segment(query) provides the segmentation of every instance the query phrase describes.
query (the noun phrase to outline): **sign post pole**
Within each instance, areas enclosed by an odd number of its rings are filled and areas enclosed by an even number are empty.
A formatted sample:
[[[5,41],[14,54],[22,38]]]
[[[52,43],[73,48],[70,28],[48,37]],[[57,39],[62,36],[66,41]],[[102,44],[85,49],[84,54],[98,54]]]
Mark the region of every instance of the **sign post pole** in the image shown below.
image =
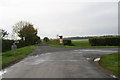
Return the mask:
[[[60,40],[60,44],[63,44],[63,36],[59,36],[60,38],[59,42]]]

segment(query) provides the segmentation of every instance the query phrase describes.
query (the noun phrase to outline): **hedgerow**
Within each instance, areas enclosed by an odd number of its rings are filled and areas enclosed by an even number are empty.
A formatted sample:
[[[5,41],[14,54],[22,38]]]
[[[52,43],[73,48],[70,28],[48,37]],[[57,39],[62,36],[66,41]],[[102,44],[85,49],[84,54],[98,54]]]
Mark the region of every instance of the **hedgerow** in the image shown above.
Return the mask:
[[[118,37],[106,37],[94,38],[90,38],[89,40],[89,44],[90,42],[91,46],[120,46],[120,37],[116,36]]]

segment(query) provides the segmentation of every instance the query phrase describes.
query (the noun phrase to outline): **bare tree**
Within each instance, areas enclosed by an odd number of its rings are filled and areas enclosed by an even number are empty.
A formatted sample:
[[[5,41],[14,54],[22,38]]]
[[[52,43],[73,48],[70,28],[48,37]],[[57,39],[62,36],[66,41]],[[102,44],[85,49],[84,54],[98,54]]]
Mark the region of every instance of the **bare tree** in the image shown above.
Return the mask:
[[[9,33],[6,31],[2,29],[0,29],[0,38],[2,38],[6,37]]]

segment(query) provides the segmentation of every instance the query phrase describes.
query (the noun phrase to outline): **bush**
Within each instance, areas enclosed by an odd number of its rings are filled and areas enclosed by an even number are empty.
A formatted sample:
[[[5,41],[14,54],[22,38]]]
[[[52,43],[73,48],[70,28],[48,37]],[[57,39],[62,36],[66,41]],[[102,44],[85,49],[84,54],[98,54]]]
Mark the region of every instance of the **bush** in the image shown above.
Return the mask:
[[[12,40],[2,40],[2,52],[8,51],[11,50],[11,46],[13,45],[14,41]],[[18,49],[19,48],[27,46],[25,45],[25,41],[19,40],[18,39],[19,43],[16,43]]]
[[[53,44],[59,44],[59,40],[57,39],[49,41],[46,43],[50,44],[48,43]]]
[[[11,45],[13,44],[13,40],[2,40],[2,52],[4,52],[10,50],[11,50]]]
[[[37,37],[35,41],[28,44],[26,41],[22,40],[18,40],[19,42],[20,43],[16,43],[18,49],[19,48],[24,47],[29,45],[40,44],[41,42],[42,41],[38,38]],[[14,41],[12,40],[2,40],[2,52],[3,52],[11,50],[11,46],[13,45]]]
[[[72,41],[68,39],[63,39],[63,44],[60,44],[60,40],[59,39],[55,39],[55,40],[48,41],[47,44],[51,44],[58,45],[66,45],[73,46]]]
[[[44,40],[46,42],[50,41],[48,37],[44,37],[43,41]]]
[[[25,46],[33,45],[41,43],[40,37],[36,36],[32,37],[31,39],[31,37],[27,37],[24,42],[24,40],[20,41],[23,43],[24,43]]]
[[[120,46],[120,42],[119,44],[120,40],[120,37],[101,37],[99,38],[90,38],[89,40],[89,44],[90,42],[91,46]]]
[[[22,40],[17,40],[20,42],[16,44],[18,48],[25,47],[26,46],[26,42]]]
[[[66,39],[64,39],[63,42],[64,45],[67,45],[72,46],[73,45],[71,41],[72,40]]]

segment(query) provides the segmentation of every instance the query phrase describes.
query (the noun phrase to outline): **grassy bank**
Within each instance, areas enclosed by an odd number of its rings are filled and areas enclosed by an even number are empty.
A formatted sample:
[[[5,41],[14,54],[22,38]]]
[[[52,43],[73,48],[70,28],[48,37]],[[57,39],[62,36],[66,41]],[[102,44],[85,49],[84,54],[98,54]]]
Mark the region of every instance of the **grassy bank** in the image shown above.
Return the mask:
[[[120,76],[120,72],[118,72],[120,69],[120,59],[119,61],[120,57],[120,53],[113,53],[111,54],[110,54],[102,56],[100,61],[99,62],[100,65],[109,70],[113,72],[114,75]]]
[[[10,50],[12,51],[3,52],[1,56],[2,56],[2,64],[0,66],[2,66],[2,68],[9,66],[11,64],[16,62],[25,57],[29,54],[33,52],[35,50],[35,46],[29,46],[21,48],[20,48],[14,51]]]
[[[57,44],[57,43],[52,41],[48,42],[47,41],[47,45],[54,47],[60,47],[73,48],[97,48],[110,47],[118,47],[116,46],[92,46],[89,44],[89,40],[87,39],[73,39],[72,42],[74,45],[74,46],[63,45]]]

